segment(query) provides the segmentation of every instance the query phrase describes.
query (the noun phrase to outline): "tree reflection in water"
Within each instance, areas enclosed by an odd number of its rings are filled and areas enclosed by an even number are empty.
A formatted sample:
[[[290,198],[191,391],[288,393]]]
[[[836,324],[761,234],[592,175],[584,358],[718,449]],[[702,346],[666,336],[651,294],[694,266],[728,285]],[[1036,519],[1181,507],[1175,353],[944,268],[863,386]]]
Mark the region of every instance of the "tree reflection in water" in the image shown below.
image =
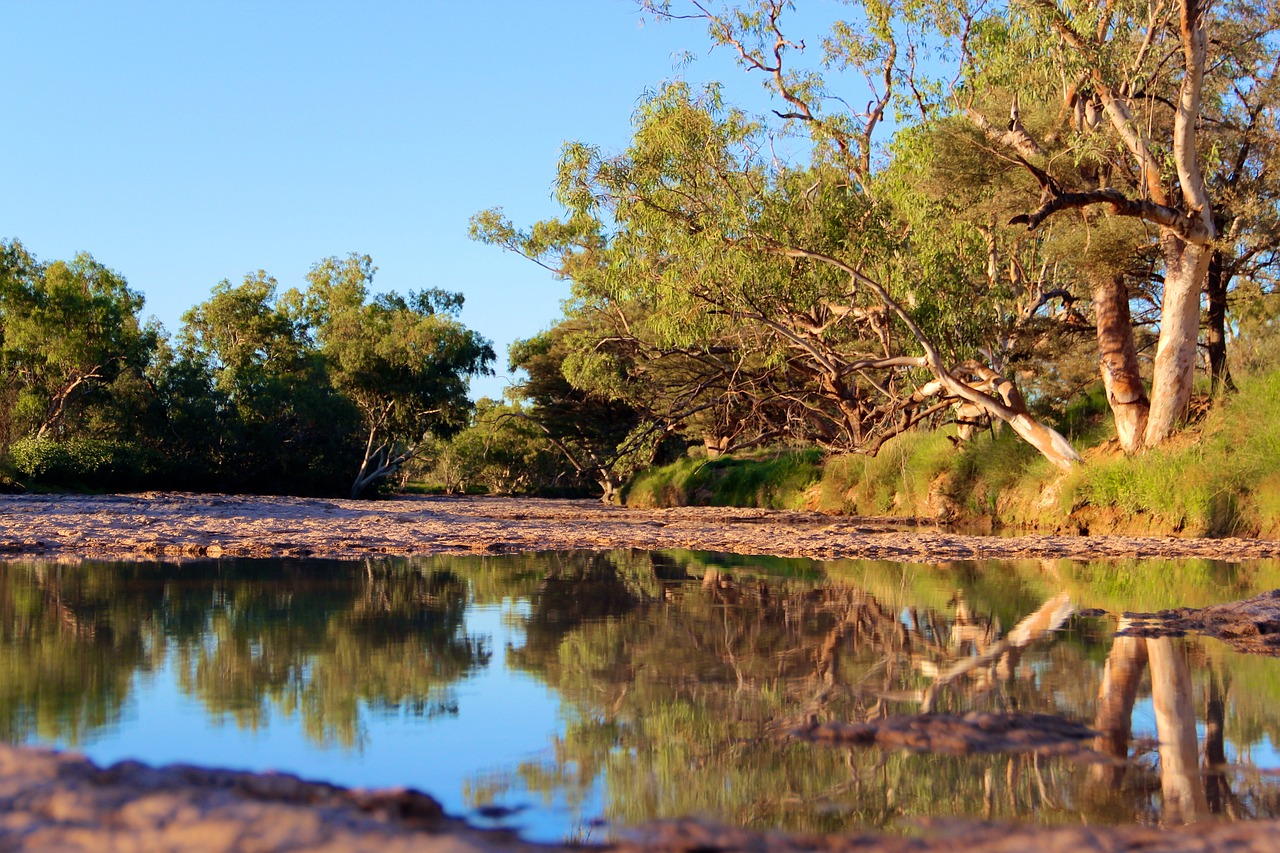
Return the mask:
[[[449,686],[489,662],[488,639],[468,636],[462,630],[467,598],[466,581],[445,571],[422,572],[370,562],[355,572],[349,563],[273,561],[276,566],[249,562],[191,563],[178,570],[164,564],[0,565],[0,733],[10,741],[38,738],[78,743],[89,730],[118,718],[134,672],[159,669],[168,654],[176,658],[181,690],[199,699],[212,715],[228,715],[244,728],[262,727],[271,712],[300,716],[307,734],[317,742],[358,746],[362,705],[373,710],[400,710],[420,717],[457,711]]]
[[[560,608],[532,595],[527,643],[509,658],[562,693],[569,709],[567,730],[555,745],[555,760],[523,763],[516,771],[477,780],[470,796],[482,803],[520,786],[547,793],[576,789],[578,799],[603,779],[608,820],[621,824],[694,814],[742,825],[826,831],[900,825],[904,819],[951,815],[1046,822],[1183,823],[1213,814],[1254,817],[1278,815],[1274,785],[1244,764],[1225,772],[1223,684],[1237,668],[1275,670],[1269,661],[1250,660],[1195,641],[1112,638],[1112,620],[1074,617],[1072,597],[1088,590],[1059,590],[1034,603],[1034,585],[1012,580],[1004,590],[970,566],[950,566],[960,584],[944,595],[937,570],[865,562],[814,581],[779,578],[766,564],[737,571],[685,554],[676,573],[669,553],[645,568],[649,555],[625,554],[593,566],[591,595],[629,604],[598,618],[559,618]],[[1035,754],[939,756],[808,745],[778,737],[805,719],[860,721],[923,711],[1038,711],[1092,722],[1100,733],[1095,748],[1124,762],[1091,765]],[[1255,729],[1275,730],[1276,716],[1249,699],[1233,704]],[[1131,750],[1134,707],[1149,700],[1156,727]],[[1213,691],[1201,705],[1208,710],[1205,768],[1199,764],[1196,725],[1197,692]],[[542,587],[562,600],[569,575],[547,576]],[[639,578],[662,578],[658,589],[640,590]],[[1023,615],[1005,631],[1011,600]],[[1230,778],[1245,786],[1241,796],[1230,793]],[[1238,739],[1262,740],[1237,725]]]
[[[505,652],[507,666],[550,686],[561,699],[565,726],[545,756],[511,763],[467,783],[473,805],[544,795],[583,809],[600,797],[605,819],[621,824],[692,814],[747,826],[829,831],[900,826],[915,817],[957,816],[1039,821],[1177,823],[1212,815],[1238,819],[1280,815],[1274,777],[1280,673],[1274,661],[1238,655],[1219,643],[1190,639],[1114,638],[1114,618],[1078,615],[1076,606],[1099,606],[1109,612],[1198,603],[1194,596],[1244,597],[1280,577],[1274,567],[1241,568],[1195,563],[1127,567],[1160,579],[1163,598],[1142,597],[1122,585],[1125,566],[1047,563],[922,566],[866,562],[831,563],[629,551],[340,563],[319,561],[223,561],[182,565],[0,563],[0,736],[12,741],[79,742],[119,718],[137,674],[173,669],[180,691],[243,728],[268,730],[274,716],[298,718],[314,744],[359,747],[369,714],[395,713],[422,720],[468,713],[458,702],[458,682],[491,666],[494,639],[467,631],[468,607],[501,604],[517,638]],[[1099,733],[1092,747],[1123,762],[1090,765],[1036,754],[930,755],[810,744],[785,737],[790,728],[814,720],[864,721],[925,711],[1044,712],[1091,723]],[[520,708],[502,710],[518,726]]]

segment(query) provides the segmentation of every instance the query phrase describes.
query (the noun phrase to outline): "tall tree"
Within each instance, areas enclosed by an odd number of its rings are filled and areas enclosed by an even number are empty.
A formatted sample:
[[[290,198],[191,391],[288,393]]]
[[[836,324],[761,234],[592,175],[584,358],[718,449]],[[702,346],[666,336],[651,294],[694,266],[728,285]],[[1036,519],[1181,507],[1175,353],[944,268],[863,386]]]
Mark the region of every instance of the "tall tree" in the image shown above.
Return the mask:
[[[445,437],[465,426],[470,404],[467,395],[469,377],[488,374],[495,355],[489,342],[456,319],[464,297],[434,288],[402,295],[392,292],[370,297],[370,287],[376,268],[369,257],[353,254],[345,258],[332,257],[315,264],[308,275],[308,290],[286,295],[291,316],[314,331],[316,341],[335,387],[358,407],[364,427],[364,450],[350,492],[354,498],[413,459],[429,431]]]
[[[1071,467],[1079,458],[1064,438],[1033,418],[1016,387],[980,358],[973,340],[955,339],[956,348],[943,348],[938,330],[955,325],[946,301],[970,304],[953,252],[904,239],[892,210],[841,170],[820,164],[810,168],[788,165],[771,156],[771,137],[739,112],[722,109],[715,91],[696,97],[685,86],[673,84],[641,107],[632,146],[621,155],[607,156],[585,144],[567,146],[560,168],[559,196],[570,212],[565,220],[520,232],[492,211],[474,221],[480,236],[567,272],[577,284],[616,299],[643,297],[666,320],[668,337],[687,345],[728,327],[749,325],[766,331],[766,358],[792,362],[807,381],[793,393],[812,414],[826,422],[824,444],[872,453],[886,439],[954,400],[965,401],[1008,423],[1058,467]]]
[[[1206,87],[1206,72],[1212,65],[1208,32],[1222,21],[1209,4],[1188,0],[1170,4],[1093,6],[1045,0],[1018,0],[1014,8],[1049,49],[1047,59],[1065,81],[1066,133],[1075,134],[1080,145],[1092,133],[1105,137],[1115,153],[1092,175],[1066,173],[1043,159],[1043,150],[1019,123],[1016,110],[1004,139],[1041,190],[1039,207],[1012,220],[1034,230],[1054,215],[1104,206],[1112,215],[1139,220],[1154,229],[1162,266],[1161,313],[1149,409],[1142,441],[1148,448],[1166,440],[1187,411],[1192,389],[1200,325],[1200,306],[1220,232],[1208,151],[1215,105],[1247,98],[1238,82],[1259,72],[1257,56],[1233,66],[1244,73],[1228,82]],[[1247,37],[1246,42],[1263,46],[1276,33],[1274,15],[1255,17],[1263,28]],[[1215,72],[1229,71],[1234,63],[1213,65]]]
[[[154,329],[143,326],[137,316],[143,305],[143,295],[130,289],[122,276],[83,253],[68,262],[39,263],[16,241],[0,245],[0,364],[12,399],[10,436],[25,434],[43,439],[78,429],[81,413],[95,390],[101,392],[126,373],[142,374],[159,337]]]
[[[510,351],[510,369],[523,371],[527,377],[515,393],[519,402],[528,403],[528,411],[513,414],[534,424],[586,483],[594,482],[601,490],[603,503],[613,503],[627,477],[654,460],[658,442],[664,434],[661,424],[617,396],[576,387],[566,376],[564,362],[573,352],[567,344],[573,333],[572,323],[564,322],[532,338],[515,342]]]
[[[206,457],[226,488],[294,492],[330,492],[336,488],[340,468],[353,451],[359,420],[350,403],[333,387],[323,360],[315,350],[306,326],[286,312],[277,295],[277,281],[260,270],[236,286],[225,280],[215,287],[210,299],[187,312],[179,338],[178,357],[162,385],[167,399],[177,407],[171,411],[171,423],[200,428],[199,412],[210,410],[220,423],[215,433],[217,444]]]

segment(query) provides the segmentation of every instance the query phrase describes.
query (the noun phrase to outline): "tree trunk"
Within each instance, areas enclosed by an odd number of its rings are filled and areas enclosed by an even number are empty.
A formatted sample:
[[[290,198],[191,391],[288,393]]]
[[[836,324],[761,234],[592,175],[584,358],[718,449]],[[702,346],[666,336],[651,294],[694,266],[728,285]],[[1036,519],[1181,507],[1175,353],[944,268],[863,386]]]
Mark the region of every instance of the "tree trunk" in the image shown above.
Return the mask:
[[[1225,709],[1222,686],[1214,672],[1210,670],[1206,698],[1205,735],[1203,759],[1206,799],[1210,814],[1221,815],[1231,794],[1226,774],[1227,760],[1225,750],[1224,728],[1225,724]]]
[[[1070,471],[1081,459],[1068,440],[1055,430],[1040,423],[1029,414],[1024,398],[1012,382],[988,367],[970,362],[965,365],[966,370],[981,379],[992,390],[990,395],[981,393],[950,375],[940,376],[939,380],[948,392],[980,407],[991,416],[1009,424],[1016,434],[1030,444],[1061,471]]]
[[[601,502],[607,505],[619,504],[620,491],[622,483],[619,477],[613,471],[599,471],[596,478],[597,483],[602,489]]]
[[[1226,338],[1227,285],[1221,251],[1215,249],[1212,253],[1208,269],[1206,289],[1207,301],[1206,330],[1206,346],[1210,368],[1211,394],[1215,396],[1226,391],[1234,391],[1235,387],[1227,361]]]
[[[1160,335],[1155,360],[1150,410],[1144,441],[1146,447],[1153,447],[1164,441],[1187,414],[1192,389],[1200,318],[1200,296],[1206,280],[1211,252],[1209,247],[1186,242],[1174,235],[1166,233],[1161,240],[1166,269],[1162,307]]]
[[[721,457],[726,453],[731,441],[729,436],[706,431],[703,436],[705,450],[708,459],[715,459]]]
[[[1159,744],[1163,801],[1162,824],[1171,825],[1195,822],[1207,816],[1208,810],[1204,787],[1201,783],[1191,679],[1183,648],[1167,637],[1146,640],[1151,672],[1152,694]]]
[[[1113,414],[1120,443],[1125,452],[1130,453],[1141,450],[1150,408],[1150,403],[1140,376],[1134,341],[1127,288],[1122,275],[1113,275],[1094,282],[1093,296],[1100,369],[1109,405]]]
[[[1144,638],[1116,637],[1107,660],[1099,693],[1096,715],[1093,728],[1099,732],[1094,747],[1097,751],[1127,762],[1131,736],[1132,714],[1143,672],[1147,662],[1147,647]],[[1095,765],[1092,774],[1095,781],[1107,783],[1111,788],[1119,788],[1127,768],[1122,764],[1114,766]]]

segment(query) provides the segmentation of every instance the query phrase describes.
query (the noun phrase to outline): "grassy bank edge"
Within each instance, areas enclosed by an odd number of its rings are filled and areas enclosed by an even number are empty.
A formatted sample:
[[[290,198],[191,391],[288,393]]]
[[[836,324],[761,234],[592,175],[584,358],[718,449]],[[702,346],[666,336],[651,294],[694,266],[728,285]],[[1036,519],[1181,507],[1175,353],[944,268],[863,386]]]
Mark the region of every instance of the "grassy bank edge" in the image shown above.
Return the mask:
[[[836,514],[917,518],[1039,532],[1116,532],[1202,536],[1280,536],[1280,371],[1243,379],[1238,390],[1161,448],[1131,457],[1120,453],[1101,400],[1095,395],[1061,417],[1060,424],[1086,459],[1085,464],[1064,476],[1008,430],[984,432],[971,442],[956,444],[953,430],[908,433],[887,443],[876,456],[849,455],[825,457],[814,448],[785,448],[714,459],[693,455],[637,475],[623,496],[628,505],[642,507],[690,505],[751,506],[779,509],[804,509]]]

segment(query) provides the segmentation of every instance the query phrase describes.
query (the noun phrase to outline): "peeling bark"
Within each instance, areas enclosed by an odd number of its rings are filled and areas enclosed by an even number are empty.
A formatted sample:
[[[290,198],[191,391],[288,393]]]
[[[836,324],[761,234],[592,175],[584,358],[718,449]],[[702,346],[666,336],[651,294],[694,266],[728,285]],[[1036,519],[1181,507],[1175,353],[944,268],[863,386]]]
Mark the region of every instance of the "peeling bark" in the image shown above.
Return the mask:
[[[1099,351],[1099,365],[1109,405],[1113,414],[1120,443],[1125,452],[1131,453],[1141,449],[1148,418],[1150,403],[1140,375],[1134,341],[1127,289],[1122,276],[1115,275],[1096,281],[1093,290],[1093,302]]]

